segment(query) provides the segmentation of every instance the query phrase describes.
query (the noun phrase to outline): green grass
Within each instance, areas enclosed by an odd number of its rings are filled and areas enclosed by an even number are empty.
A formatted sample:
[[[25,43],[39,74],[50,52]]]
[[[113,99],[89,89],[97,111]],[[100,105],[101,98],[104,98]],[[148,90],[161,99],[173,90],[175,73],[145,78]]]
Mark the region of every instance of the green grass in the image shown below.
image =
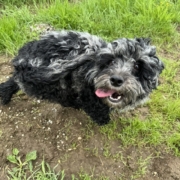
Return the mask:
[[[179,41],[179,36],[176,30],[176,28],[180,22],[179,17],[180,2],[173,3],[173,1],[165,0],[164,1],[150,0],[142,1],[138,0],[134,1],[130,0],[127,1],[123,0],[118,1],[116,0],[83,0],[76,3],[70,3],[66,0],[34,1],[21,2],[17,0],[12,1],[3,1],[1,0],[4,5],[1,16],[0,23],[0,52],[4,52],[10,54],[16,53],[18,48],[27,41],[37,37],[30,30],[30,26],[37,23],[47,23],[58,29],[73,29],[83,31],[87,31],[94,34],[100,35],[106,39],[111,40],[120,37],[134,37],[143,36],[152,38],[152,40],[160,45],[165,44],[172,45],[171,42],[175,43]]]
[[[24,1],[14,0],[0,0],[1,9],[0,28],[0,54],[15,55],[20,47],[26,42],[38,37],[38,32],[32,32],[30,27],[40,23],[44,23],[52,25],[56,29],[72,29],[82,31],[87,31],[93,34],[99,35],[109,41],[120,37],[150,37],[155,45],[160,49],[166,49],[172,52],[179,48],[180,36],[178,30],[180,26],[180,1],[166,0],[83,0],[69,3],[67,0],[32,0]],[[161,77],[162,84],[158,87],[158,91],[154,91],[149,102],[143,107],[147,107],[149,111],[147,116],[142,121],[138,112],[133,116],[122,115],[116,121],[112,121],[107,125],[102,127],[98,127],[99,136],[102,136],[102,141],[106,141],[103,145],[103,157],[123,160],[123,155],[118,151],[114,154],[111,153],[111,148],[110,143],[113,141],[119,141],[123,149],[133,146],[141,148],[148,147],[158,147],[163,144],[167,150],[173,152],[175,155],[180,156],[180,92],[180,82],[176,79],[180,69],[180,63],[174,60],[163,58],[166,68]],[[31,176],[38,180],[43,179],[48,179],[53,180],[59,177],[64,178],[63,171],[57,174],[43,161],[37,169],[32,171]],[[31,170],[27,162],[23,165],[18,161],[17,168],[9,170],[9,176],[13,180],[27,176],[25,169]],[[136,179],[146,173],[146,168],[150,158],[142,159],[140,158],[137,163],[139,163],[139,168],[130,179]],[[83,132],[86,141],[94,137],[96,132],[92,130],[93,125],[89,124]],[[79,173],[78,178],[72,175],[72,179],[77,179],[90,180],[93,176],[83,171]],[[99,156],[100,153],[97,147],[93,149],[87,148],[87,151],[92,151],[93,156]],[[76,149],[76,143],[72,143],[72,149]],[[109,178],[101,176],[101,180]],[[12,155],[16,158],[18,154]]]

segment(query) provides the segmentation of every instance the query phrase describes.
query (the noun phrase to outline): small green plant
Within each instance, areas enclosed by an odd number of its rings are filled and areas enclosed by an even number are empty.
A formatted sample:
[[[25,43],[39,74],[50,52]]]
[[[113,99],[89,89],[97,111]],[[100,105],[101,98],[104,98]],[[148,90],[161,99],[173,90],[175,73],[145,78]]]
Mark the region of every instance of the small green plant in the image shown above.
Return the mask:
[[[29,169],[30,172],[34,171],[33,170],[32,161],[36,159],[37,157],[36,151],[33,151],[27,154],[26,155],[24,162],[22,160],[20,156],[19,155],[19,150],[15,148],[14,148],[11,155],[7,156],[7,159],[12,163],[16,165],[16,167],[12,168],[12,171],[8,171],[9,177],[9,179],[19,180],[23,178],[24,177],[26,177],[26,169]]]
[[[38,167],[33,167],[32,161],[36,160],[37,156],[37,155],[36,151],[33,151],[26,154],[24,161],[22,159],[19,155],[19,150],[16,148],[14,148],[11,155],[7,156],[7,159],[16,166],[13,166],[15,167],[9,169],[7,173],[9,174],[7,176],[9,180],[35,180],[33,179],[40,180],[63,180],[65,176],[64,171],[56,173],[55,172],[55,168],[57,167],[56,165],[52,171],[48,163],[44,163],[46,162],[43,160],[40,165],[36,166]]]

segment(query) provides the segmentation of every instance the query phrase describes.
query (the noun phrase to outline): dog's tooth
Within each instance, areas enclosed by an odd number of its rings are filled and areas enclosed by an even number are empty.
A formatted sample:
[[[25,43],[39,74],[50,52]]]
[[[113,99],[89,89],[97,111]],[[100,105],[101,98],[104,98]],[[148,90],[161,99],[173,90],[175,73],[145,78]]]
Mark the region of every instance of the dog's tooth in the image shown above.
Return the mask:
[[[118,96],[117,100],[118,98],[118,100],[121,99],[121,96]]]

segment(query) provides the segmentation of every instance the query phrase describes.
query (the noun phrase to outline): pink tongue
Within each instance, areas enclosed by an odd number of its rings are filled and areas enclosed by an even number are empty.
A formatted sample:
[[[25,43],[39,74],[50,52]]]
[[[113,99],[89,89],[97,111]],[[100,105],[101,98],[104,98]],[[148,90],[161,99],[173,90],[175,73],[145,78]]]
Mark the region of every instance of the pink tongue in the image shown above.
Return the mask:
[[[113,90],[109,90],[97,89],[95,92],[96,95],[101,98],[107,97],[112,95],[115,91]]]

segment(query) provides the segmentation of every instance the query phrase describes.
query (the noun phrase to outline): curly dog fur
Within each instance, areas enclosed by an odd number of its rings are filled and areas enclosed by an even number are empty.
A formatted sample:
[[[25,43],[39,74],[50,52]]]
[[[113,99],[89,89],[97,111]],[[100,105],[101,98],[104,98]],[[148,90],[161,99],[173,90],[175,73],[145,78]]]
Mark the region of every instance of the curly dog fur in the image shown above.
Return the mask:
[[[158,78],[164,67],[162,62],[156,55],[156,48],[150,45],[149,39],[141,38],[130,39],[122,38],[109,43],[98,37],[85,32],[67,31],[52,31],[42,36],[39,40],[35,40],[24,45],[19,51],[17,56],[13,59],[12,63],[14,67],[14,72],[12,77],[4,83],[0,84],[0,95],[2,104],[7,104],[15,93],[20,89],[29,95],[40,99],[44,99],[61,104],[62,106],[83,109],[94,121],[100,125],[106,124],[110,121],[109,113],[111,109],[116,108],[123,110],[131,109],[145,102],[152,90],[156,88],[158,84]]]

